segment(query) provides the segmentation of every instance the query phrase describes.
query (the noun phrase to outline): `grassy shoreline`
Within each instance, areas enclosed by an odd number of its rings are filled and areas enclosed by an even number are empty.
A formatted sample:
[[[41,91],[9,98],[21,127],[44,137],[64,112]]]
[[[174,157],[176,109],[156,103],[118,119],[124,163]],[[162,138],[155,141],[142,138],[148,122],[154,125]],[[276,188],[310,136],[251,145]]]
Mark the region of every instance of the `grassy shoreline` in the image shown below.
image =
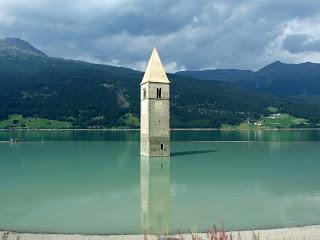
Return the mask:
[[[73,125],[73,122],[53,120],[35,117],[27,117],[17,114],[8,115],[8,119],[0,120],[0,130],[106,130],[110,131],[139,130],[139,119],[129,114],[123,119],[120,125],[106,128],[102,126]],[[245,131],[252,130],[290,130],[294,129],[305,130],[311,130],[320,129],[320,124],[316,124],[310,125],[306,119],[294,117],[286,113],[278,113],[276,109],[269,107],[270,115],[268,116],[263,116],[256,120],[248,119],[241,123],[235,125],[223,124],[218,128],[205,127],[187,128],[172,128],[172,130],[196,130],[200,131],[211,130],[241,130]]]
[[[174,131],[296,131],[300,130],[303,131],[316,130],[320,130],[320,128],[280,128],[282,129],[276,128],[263,128],[259,129],[247,128],[240,128],[242,129],[234,128],[172,128],[169,130]],[[95,128],[97,129],[91,128],[0,128],[0,131],[140,131],[140,129],[134,128]]]

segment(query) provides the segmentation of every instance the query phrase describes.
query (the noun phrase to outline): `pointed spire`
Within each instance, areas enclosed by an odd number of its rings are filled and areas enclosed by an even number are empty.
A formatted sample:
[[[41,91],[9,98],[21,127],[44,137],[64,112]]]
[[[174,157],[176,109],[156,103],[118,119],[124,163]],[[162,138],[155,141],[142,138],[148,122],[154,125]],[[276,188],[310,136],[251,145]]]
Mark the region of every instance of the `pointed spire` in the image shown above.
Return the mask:
[[[140,84],[141,85],[148,82],[161,83],[170,83],[170,82],[167,77],[166,73],[162,64],[158,53],[156,48],[154,47],[149,61],[143,78]]]

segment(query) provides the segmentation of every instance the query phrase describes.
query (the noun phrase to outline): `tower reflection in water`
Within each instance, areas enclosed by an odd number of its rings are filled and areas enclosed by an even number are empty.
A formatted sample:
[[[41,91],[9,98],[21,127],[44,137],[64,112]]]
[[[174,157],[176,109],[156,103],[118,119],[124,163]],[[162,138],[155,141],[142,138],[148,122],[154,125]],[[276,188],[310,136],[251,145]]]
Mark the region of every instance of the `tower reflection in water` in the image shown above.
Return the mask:
[[[141,156],[141,170],[140,174],[141,180],[141,225],[143,233],[154,234],[167,234],[169,231],[168,227],[169,215],[169,208],[170,174],[170,157],[152,157],[152,158]]]

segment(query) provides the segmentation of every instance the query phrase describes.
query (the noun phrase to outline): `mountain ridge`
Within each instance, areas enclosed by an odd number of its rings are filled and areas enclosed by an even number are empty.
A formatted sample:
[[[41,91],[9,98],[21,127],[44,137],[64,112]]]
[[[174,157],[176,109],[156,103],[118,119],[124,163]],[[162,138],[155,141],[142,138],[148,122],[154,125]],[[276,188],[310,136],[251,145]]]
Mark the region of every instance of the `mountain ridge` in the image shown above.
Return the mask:
[[[22,49],[15,48],[13,55],[2,54],[8,50],[0,50],[0,119],[7,119],[9,115],[17,114],[26,117],[44,118],[72,123],[73,128],[98,128],[125,127],[138,128],[140,111],[140,83],[144,73],[127,68],[88,63],[80,61],[49,57],[31,54]],[[171,127],[179,128],[208,127],[217,128],[224,124],[238,124],[245,121],[253,121],[269,114],[268,107],[272,106],[292,115],[308,119],[311,124],[317,124],[320,118],[320,110],[318,106],[296,100],[253,91],[227,83],[211,81],[201,81],[193,78],[180,76],[173,74],[168,74],[171,84]]]
[[[182,76],[187,76],[203,80],[211,80],[227,82],[252,90],[256,90],[273,94],[288,96],[307,95],[320,95],[320,64],[308,62],[296,64],[289,64],[278,61],[272,63],[265,66],[257,71],[230,69],[224,69],[196,71],[180,71],[175,74]]]
[[[8,37],[7,37],[3,39],[0,39],[0,50],[2,51],[6,50],[9,51],[20,51],[37,56],[48,57],[45,53],[37,49],[27,42],[18,38]]]

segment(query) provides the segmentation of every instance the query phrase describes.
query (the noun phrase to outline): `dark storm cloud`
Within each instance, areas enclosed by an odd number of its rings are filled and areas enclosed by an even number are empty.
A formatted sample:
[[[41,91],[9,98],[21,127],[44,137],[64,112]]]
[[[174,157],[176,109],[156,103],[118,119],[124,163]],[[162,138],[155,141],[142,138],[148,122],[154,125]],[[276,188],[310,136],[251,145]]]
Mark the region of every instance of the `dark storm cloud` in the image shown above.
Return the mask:
[[[50,55],[125,66],[142,69],[153,45],[156,44],[169,72],[181,68],[193,69],[214,68],[243,68],[256,69],[274,60],[297,61],[309,58],[309,51],[318,51],[319,42],[313,39],[318,39],[320,3],[318,0],[301,1],[283,0],[258,0],[174,0],[97,0],[85,1],[63,0],[0,0],[0,37],[8,36],[19,37],[28,41]],[[312,60],[320,60],[320,56],[312,54]],[[303,39],[296,36],[309,36]],[[300,54],[298,59],[296,53]]]
[[[320,52],[320,40],[311,40],[309,36],[304,34],[293,34],[295,35],[291,35],[287,36],[283,43],[283,47],[287,50],[292,53],[296,53],[309,51],[313,51]]]

